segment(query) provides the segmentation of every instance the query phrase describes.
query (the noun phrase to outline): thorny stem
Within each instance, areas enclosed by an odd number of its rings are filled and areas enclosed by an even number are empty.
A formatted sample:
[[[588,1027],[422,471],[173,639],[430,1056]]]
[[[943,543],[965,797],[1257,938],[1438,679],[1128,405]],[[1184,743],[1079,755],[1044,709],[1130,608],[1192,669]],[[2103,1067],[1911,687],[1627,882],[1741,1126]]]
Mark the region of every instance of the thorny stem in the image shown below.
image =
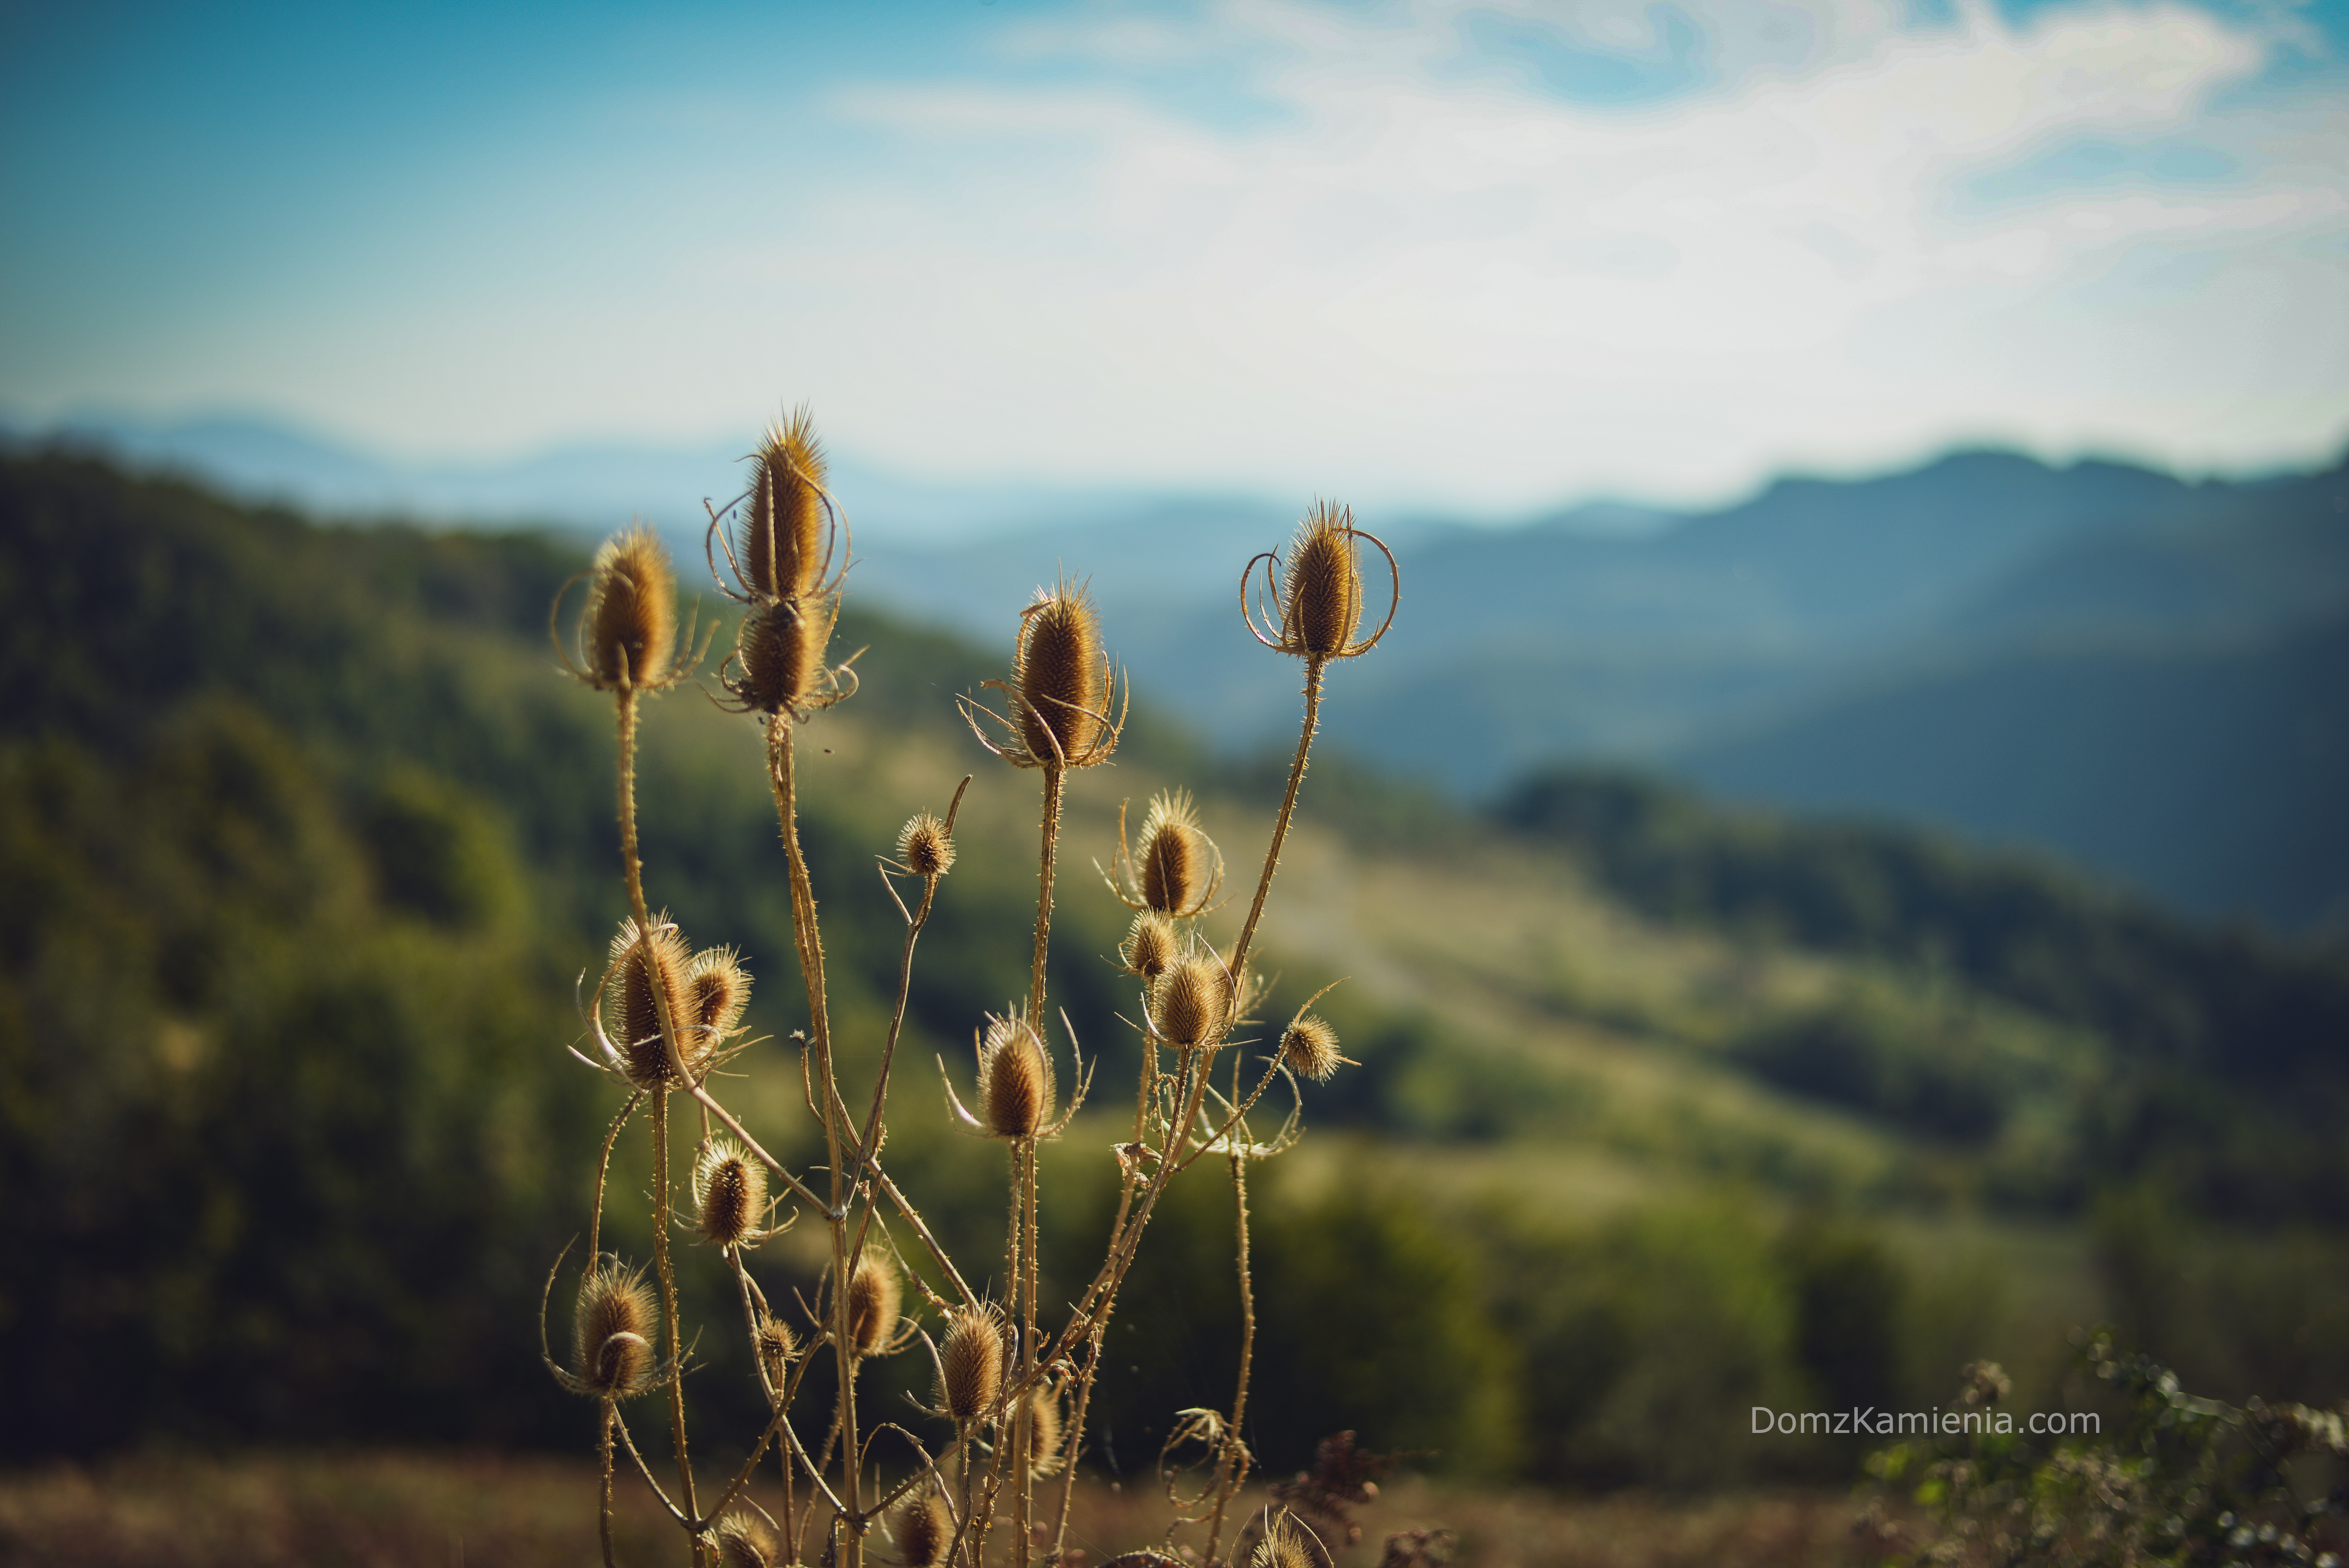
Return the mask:
[[[1306,661],[1305,709],[1299,741],[1251,908],[1235,948],[1230,968],[1235,977],[1242,974],[1271,886],[1307,767],[1309,749],[1317,730],[1319,707],[1325,660],[1314,656]]]
[[[614,1457],[613,1431],[615,1418],[614,1402],[608,1397],[601,1401],[599,1452],[600,1471],[599,1516],[599,1537],[605,1568],[616,1568],[613,1541]]]
[[[847,1119],[838,1090],[828,1022],[821,934],[816,923],[815,903],[797,829],[793,735],[789,715],[778,712],[768,722],[770,776],[789,865],[793,931],[810,1010],[812,1047],[822,1096],[830,1181],[829,1220],[833,1257],[833,1334],[837,1368],[845,1509],[853,1518],[859,1511],[860,1494],[854,1381],[856,1356],[851,1336],[846,1222],[850,1194],[842,1160],[843,1135]],[[863,1532],[852,1530],[845,1540],[844,1568],[862,1568]]]
[[[1064,769],[1049,763],[1043,769],[1044,780],[1039,888],[1028,1017],[1040,1032],[1043,1026],[1043,1008],[1046,994],[1046,967],[1057,853],[1057,842],[1061,827]]]
[[[1037,1140],[1032,1137],[1022,1140],[1017,1146],[1023,1206],[1025,1280],[1020,1291],[1021,1318],[1019,1386],[1023,1392],[1014,1413],[1014,1463],[1019,1483],[1015,1502],[1015,1561],[1025,1564],[1032,1554],[1030,1523],[1033,1490],[1034,1451],[1033,1393],[1037,1370],[1036,1325],[1039,1288],[1038,1249]]]
[[[1250,1265],[1249,1230],[1245,1158],[1236,1148],[1230,1156],[1237,1214],[1237,1264],[1242,1310],[1243,1336],[1234,1401],[1217,1465],[1216,1494],[1206,1558],[1213,1563],[1218,1551],[1226,1506],[1246,1477],[1241,1434],[1250,1385],[1253,1343],[1256,1328]]]
[[[600,1254],[600,1226],[611,1157],[618,1137],[626,1121],[644,1098],[645,1090],[636,1089],[610,1127],[603,1146],[596,1174],[588,1252],[588,1268],[592,1274]]]
[[[617,696],[618,798],[624,874],[637,933],[637,946],[673,1075],[678,1082],[689,1082],[678,1044],[671,998],[651,955],[651,923],[643,888],[635,794],[635,763],[638,694],[632,686],[623,687]],[[653,1091],[655,1167],[653,1216],[656,1266],[660,1281],[672,1364],[682,1367],[682,1343],[675,1282],[668,1244],[670,1179],[667,1142],[667,1093],[665,1088]],[[674,1442],[687,1512],[694,1512],[693,1484],[680,1377],[672,1377],[669,1386]]]
[[[909,1004],[915,947],[932,911],[938,883],[943,873],[925,877],[920,903],[908,918],[901,955],[899,976],[891,1023],[886,1037],[871,1109],[856,1150],[859,1161],[869,1169],[874,1155],[890,1078],[890,1070]],[[972,779],[967,774],[955,792],[943,827],[949,841],[964,794]]]

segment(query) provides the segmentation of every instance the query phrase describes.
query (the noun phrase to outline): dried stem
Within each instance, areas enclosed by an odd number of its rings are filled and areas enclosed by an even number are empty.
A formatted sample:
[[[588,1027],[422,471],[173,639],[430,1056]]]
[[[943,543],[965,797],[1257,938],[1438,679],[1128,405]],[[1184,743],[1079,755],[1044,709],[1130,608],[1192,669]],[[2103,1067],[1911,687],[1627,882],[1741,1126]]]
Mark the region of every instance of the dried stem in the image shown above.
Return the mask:
[[[1230,966],[1235,975],[1242,974],[1276,872],[1307,767],[1309,750],[1318,727],[1318,715],[1325,661],[1318,656],[1306,661],[1305,709],[1299,741],[1251,908],[1235,948]]]
[[[1236,1149],[1229,1158],[1236,1200],[1237,1265],[1241,1304],[1243,1336],[1234,1401],[1217,1462],[1216,1500],[1206,1558],[1213,1563],[1218,1551],[1227,1504],[1246,1478],[1241,1433],[1251,1377],[1253,1344],[1256,1329],[1250,1264],[1249,1214],[1246,1181],[1246,1159]]]

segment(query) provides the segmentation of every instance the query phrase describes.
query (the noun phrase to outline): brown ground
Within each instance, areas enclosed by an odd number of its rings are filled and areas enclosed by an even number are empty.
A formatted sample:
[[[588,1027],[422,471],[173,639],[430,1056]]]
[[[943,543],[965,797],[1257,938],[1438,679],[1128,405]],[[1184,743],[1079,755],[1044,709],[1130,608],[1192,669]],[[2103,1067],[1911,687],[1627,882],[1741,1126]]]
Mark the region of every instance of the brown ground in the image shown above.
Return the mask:
[[[593,1470],[583,1461],[533,1456],[358,1453],[347,1454],[132,1457],[89,1468],[62,1465],[0,1474],[0,1563],[98,1568],[272,1568],[316,1565],[512,1568],[596,1563]],[[1848,1501],[1840,1495],[1780,1492],[1688,1500],[1630,1496],[1574,1501],[1526,1491],[1486,1495],[1405,1480],[1361,1514],[1362,1542],[1337,1555],[1344,1568],[1373,1568],[1390,1532],[1441,1525],[1457,1532],[1456,1568],[1513,1568],[1569,1563],[1598,1568],[1681,1568],[1858,1563]],[[1096,1566],[1118,1549],[1154,1543],[1166,1512],[1156,1495],[1083,1488],[1070,1539],[1090,1549]],[[685,1563],[681,1539],[639,1487],[623,1487],[621,1562],[631,1564]],[[892,1562],[885,1543],[873,1557]]]

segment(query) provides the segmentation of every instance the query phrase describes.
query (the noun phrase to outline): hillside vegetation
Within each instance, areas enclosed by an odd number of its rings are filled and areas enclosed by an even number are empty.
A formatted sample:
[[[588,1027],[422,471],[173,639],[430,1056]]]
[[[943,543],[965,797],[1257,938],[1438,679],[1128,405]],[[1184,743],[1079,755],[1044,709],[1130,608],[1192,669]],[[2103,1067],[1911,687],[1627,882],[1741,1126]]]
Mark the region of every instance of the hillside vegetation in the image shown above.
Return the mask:
[[[1744,1476],[1840,1473],[1847,1450],[1747,1433],[1749,1406],[1939,1398],[1961,1361],[2000,1355],[2048,1394],[2073,1325],[2114,1315],[2209,1388],[2321,1398],[2349,1392],[2342,1031],[2349,967],[2245,935],[2200,933],[2106,892],[1905,835],[1729,816],[1641,783],[1576,776],[1535,781],[1481,820],[1337,760],[1316,766],[1274,905],[1272,968],[1352,976],[1322,1005],[1359,1064],[1305,1097],[1306,1143],[1269,1171],[1257,1233],[1259,1454],[1278,1470],[1339,1427],[1481,1476],[1700,1484]],[[589,1425],[536,1364],[540,1285],[575,1222],[611,1092],[561,1049],[578,1034],[573,988],[619,915],[606,713],[553,670],[544,607],[580,561],[557,542],[317,525],[52,453],[0,467],[0,1328],[42,1350],[14,1384],[5,1451],[19,1457],[156,1440],[421,1439],[585,1445]],[[809,831],[848,1072],[872,1047],[895,975],[896,920],[873,869],[905,817],[977,774],[914,994],[912,1060],[960,1059],[980,1005],[1019,985],[1032,887],[1033,779],[989,764],[952,711],[1002,655],[852,610],[862,691],[811,730]],[[686,690],[653,708],[642,785],[648,885],[696,940],[740,944],[759,980],[741,1104],[800,1159],[813,1153],[787,1037],[800,1023],[780,858],[751,729]],[[1089,1453],[1104,1470],[1148,1464],[1164,1410],[1220,1398],[1236,1337],[1227,1191],[1205,1171],[1174,1190],[1128,1290]],[[1048,1267],[1097,1253],[1133,1006],[1110,960],[1125,912],[1071,875],[1052,985],[1101,1070],[1091,1119],[1046,1151]],[[1268,769],[1216,769],[1202,739],[1140,712],[1118,760],[1073,796],[1067,864],[1108,859],[1119,801],[1190,785],[1214,833],[1273,787]],[[923,1076],[901,1079],[900,1164],[957,1254],[994,1253],[1001,1217],[973,1173],[999,1155],[922,1115]],[[815,1274],[788,1240],[761,1257],[780,1286]],[[1268,1017],[1303,1000],[1277,984]]]

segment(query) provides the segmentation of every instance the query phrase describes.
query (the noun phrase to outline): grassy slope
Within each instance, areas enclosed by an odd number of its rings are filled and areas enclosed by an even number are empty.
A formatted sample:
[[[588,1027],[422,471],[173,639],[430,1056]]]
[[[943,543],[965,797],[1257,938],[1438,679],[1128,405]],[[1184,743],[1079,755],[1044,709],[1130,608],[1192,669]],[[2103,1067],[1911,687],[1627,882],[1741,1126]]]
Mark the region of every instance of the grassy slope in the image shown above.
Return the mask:
[[[569,976],[594,962],[617,906],[601,703],[553,676],[539,607],[571,563],[549,546],[311,529],[80,465],[11,466],[5,708],[12,880],[46,855],[48,882],[107,901],[8,931],[9,1242],[56,1273],[0,1302],[16,1326],[69,1350],[43,1409],[109,1418],[29,1432],[34,1451],[153,1433],[559,1436],[572,1426],[529,1357],[535,1271],[579,1221],[585,1155],[608,1099],[564,1057]],[[1733,1429],[1743,1400],[1931,1394],[1955,1361],[1986,1350],[2046,1365],[2109,1277],[2208,1265],[2219,1280],[2163,1326],[2243,1379],[2338,1376],[2290,1346],[2337,1285],[2337,1246],[2313,1239],[2261,1345],[2225,1339],[2222,1256],[2179,1243],[2158,1191],[2106,1217],[2095,1266],[2088,1105],[2120,1049],[2109,1034],[1898,952],[1833,952],[1737,921],[1636,913],[1577,848],[1450,816],[1332,761],[1317,768],[1268,924],[1275,1020],[1328,978],[1352,977],[1323,1005],[1362,1064],[1305,1096],[1314,1136],[1264,1180],[1258,1448],[1277,1465],[1334,1426],[1537,1475],[1690,1480],[1841,1460],[1748,1442]],[[867,620],[844,627],[864,689],[810,731],[811,834],[849,1072],[875,1038],[895,962],[894,916],[872,869],[905,817],[975,771],[957,869],[921,958],[892,1150],[959,1253],[984,1259],[999,1240],[999,1151],[942,1134],[927,1067],[1019,985],[1033,878],[1033,779],[984,758],[952,713],[994,662],[954,642]],[[1116,803],[1174,782],[1205,787],[1207,822],[1242,878],[1266,831],[1265,776],[1205,779],[1195,745],[1140,714],[1116,766],[1078,779],[1066,843],[1053,991],[1101,1068],[1092,1119],[1052,1151],[1057,1269],[1077,1271],[1096,1226],[1135,1002],[1108,961],[1124,917],[1089,872],[1113,840]],[[778,856],[752,730],[687,690],[654,707],[643,788],[650,887],[697,941],[740,944],[761,979],[751,1021],[773,1037],[798,1023]],[[1146,1461],[1166,1409],[1220,1398],[1230,1354],[1228,1208],[1207,1177],[1170,1208],[1120,1321],[1133,1376],[1102,1408],[1123,1462]],[[760,1046],[738,1098],[754,1124],[810,1147],[786,1059]],[[185,808],[189,746],[279,779],[283,810],[252,822],[247,784]],[[213,909],[243,907],[259,968],[190,985]],[[160,841],[126,871],[101,822],[73,832],[62,804],[112,791]],[[74,1154],[94,1127],[178,1117],[181,1133],[92,1173]],[[76,1013],[75,977],[118,944],[109,1014]],[[388,994],[405,999],[370,1055],[347,1048]],[[1804,1064],[1856,1048],[1870,1072],[1822,1080]],[[324,930],[353,975],[305,973]],[[186,867],[160,903],[139,880],[149,863]],[[434,1140],[453,1126],[477,1152],[453,1161]],[[290,1184],[306,1197],[290,1214],[258,1198]],[[788,1278],[808,1264],[789,1243],[769,1260]],[[102,1342],[74,1314],[108,1302]],[[240,1218],[206,1227],[197,1192]]]

